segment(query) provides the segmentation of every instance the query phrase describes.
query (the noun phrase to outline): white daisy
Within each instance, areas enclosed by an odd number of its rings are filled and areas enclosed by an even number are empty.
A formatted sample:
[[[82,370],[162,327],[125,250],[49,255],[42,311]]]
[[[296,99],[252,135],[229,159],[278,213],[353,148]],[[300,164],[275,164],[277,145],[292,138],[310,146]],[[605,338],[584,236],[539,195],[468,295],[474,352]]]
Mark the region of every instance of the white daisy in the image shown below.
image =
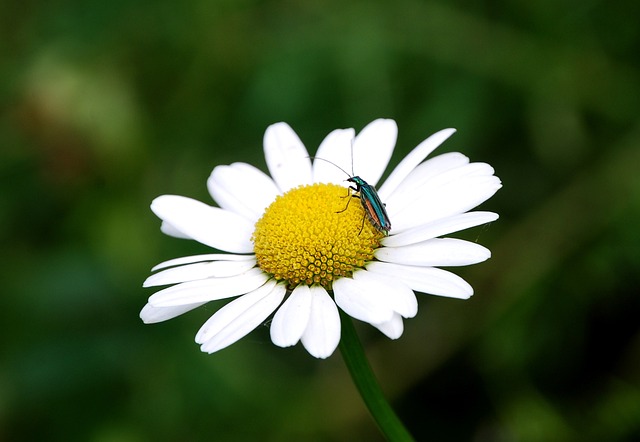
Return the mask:
[[[452,272],[438,268],[479,263],[491,257],[488,249],[475,243],[442,236],[498,219],[497,213],[470,210],[487,200],[502,186],[490,164],[472,163],[461,153],[447,153],[424,161],[427,156],[456,131],[447,128],[426,139],[401,161],[378,190],[392,225],[388,235],[378,230],[367,220],[360,200],[352,198],[343,170],[353,170],[371,186],[377,185],[390,160],[397,136],[396,122],[380,118],[367,125],[356,137],[354,129],[334,130],[323,140],[313,160],[295,132],[285,122],[269,126],[264,137],[264,153],[271,177],[245,162],[215,167],[206,185],[219,208],[183,196],[165,195],[154,199],[150,208],[162,221],[162,232],[172,236],[191,239],[224,252],[180,258],[159,264],[151,271],[159,271],[145,280],[144,287],[170,285],[151,296],[139,315],[145,323],[165,321],[214,300],[237,297],[212,315],[195,336],[203,351],[211,353],[231,345],[275,314],[270,324],[271,340],[281,348],[301,343],[316,358],[327,358],[338,346],[341,328],[338,307],[354,318],[371,324],[392,339],[402,336],[404,319],[416,316],[418,306],[415,292],[465,299],[473,294],[472,286]]]

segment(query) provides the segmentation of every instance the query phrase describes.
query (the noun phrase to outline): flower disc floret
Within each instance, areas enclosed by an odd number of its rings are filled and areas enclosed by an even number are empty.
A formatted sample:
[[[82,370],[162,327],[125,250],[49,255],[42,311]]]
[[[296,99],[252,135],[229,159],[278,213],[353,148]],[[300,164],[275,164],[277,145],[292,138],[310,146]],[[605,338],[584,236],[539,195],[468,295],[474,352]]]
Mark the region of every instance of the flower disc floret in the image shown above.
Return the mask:
[[[350,277],[355,269],[361,268],[374,258],[374,250],[378,248],[384,235],[375,229],[366,218],[360,202],[344,187],[333,184],[314,184],[295,188],[277,198],[266,210],[262,217],[258,220],[252,239],[258,267],[278,280],[285,280],[291,289],[300,284],[319,284],[330,290],[335,279],[342,277]]]

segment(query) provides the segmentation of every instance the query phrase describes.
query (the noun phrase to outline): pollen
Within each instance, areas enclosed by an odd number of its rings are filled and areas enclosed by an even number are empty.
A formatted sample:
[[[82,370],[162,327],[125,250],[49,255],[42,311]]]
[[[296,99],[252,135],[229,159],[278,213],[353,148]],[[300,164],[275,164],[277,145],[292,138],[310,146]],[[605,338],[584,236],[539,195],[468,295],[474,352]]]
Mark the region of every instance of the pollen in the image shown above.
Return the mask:
[[[252,238],[258,266],[277,280],[286,281],[290,289],[300,284],[312,285],[319,284],[331,291],[333,281],[342,277],[350,277],[354,271],[373,259],[374,250],[379,247],[380,241],[384,236],[367,219],[359,200],[354,197],[349,189],[335,184],[314,184],[295,188],[280,196],[270,205],[256,225]]]

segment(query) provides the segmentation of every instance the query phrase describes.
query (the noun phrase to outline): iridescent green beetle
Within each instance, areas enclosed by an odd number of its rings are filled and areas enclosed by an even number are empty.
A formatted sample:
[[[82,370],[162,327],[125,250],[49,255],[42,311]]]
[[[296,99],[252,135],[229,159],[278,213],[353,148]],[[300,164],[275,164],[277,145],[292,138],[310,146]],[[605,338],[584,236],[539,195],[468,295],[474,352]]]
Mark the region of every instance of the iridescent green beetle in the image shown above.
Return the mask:
[[[345,173],[349,177],[347,180],[355,185],[348,187],[357,193],[348,196],[359,198],[365,214],[367,218],[377,230],[387,235],[391,228],[391,224],[384,203],[382,203],[374,186],[369,184],[359,176],[352,176],[343,169],[331,161],[321,158],[314,158],[330,163]],[[347,210],[350,199],[346,206],[341,212]]]
[[[387,235],[391,228],[391,224],[384,203],[382,203],[374,186],[371,185],[358,176],[351,176],[346,180],[355,184],[355,187],[350,186],[351,189],[358,193],[358,195],[351,195],[360,199],[361,204],[368,219],[375,228],[386,235]]]

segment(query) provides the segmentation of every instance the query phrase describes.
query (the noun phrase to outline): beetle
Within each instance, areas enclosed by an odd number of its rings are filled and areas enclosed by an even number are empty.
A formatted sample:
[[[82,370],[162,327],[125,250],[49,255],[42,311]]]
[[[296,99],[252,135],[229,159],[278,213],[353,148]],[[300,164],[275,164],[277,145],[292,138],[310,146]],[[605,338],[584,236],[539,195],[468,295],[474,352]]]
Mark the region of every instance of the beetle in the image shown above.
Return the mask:
[[[350,176],[347,181],[354,183],[355,187],[351,186],[349,187],[359,194],[352,196],[360,199],[365,214],[373,226],[380,231],[387,235],[391,228],[391,224],[384,203],[382,203],[375,187],[369,184],[364,180],[358,176]]]
[[[354,184],[348,188],[352,190],[357,194],[348,194],[350,198],[345,209],[337,213],[343,212],[347,209],[352,197],[360,199],[366,217],[377,230],[387,235],[391,228],[391,224],[384,203],[381,202],[376,189],[373,185],[368,184],[365,180],[358,176],[350,175],[343,169],[331,161],[317,157],[310,157],[330,163],[345,173],[349,178],[345,180]],[[363,226],[361,227],[360,234],[364,225],[364,217],[363,219]]]

